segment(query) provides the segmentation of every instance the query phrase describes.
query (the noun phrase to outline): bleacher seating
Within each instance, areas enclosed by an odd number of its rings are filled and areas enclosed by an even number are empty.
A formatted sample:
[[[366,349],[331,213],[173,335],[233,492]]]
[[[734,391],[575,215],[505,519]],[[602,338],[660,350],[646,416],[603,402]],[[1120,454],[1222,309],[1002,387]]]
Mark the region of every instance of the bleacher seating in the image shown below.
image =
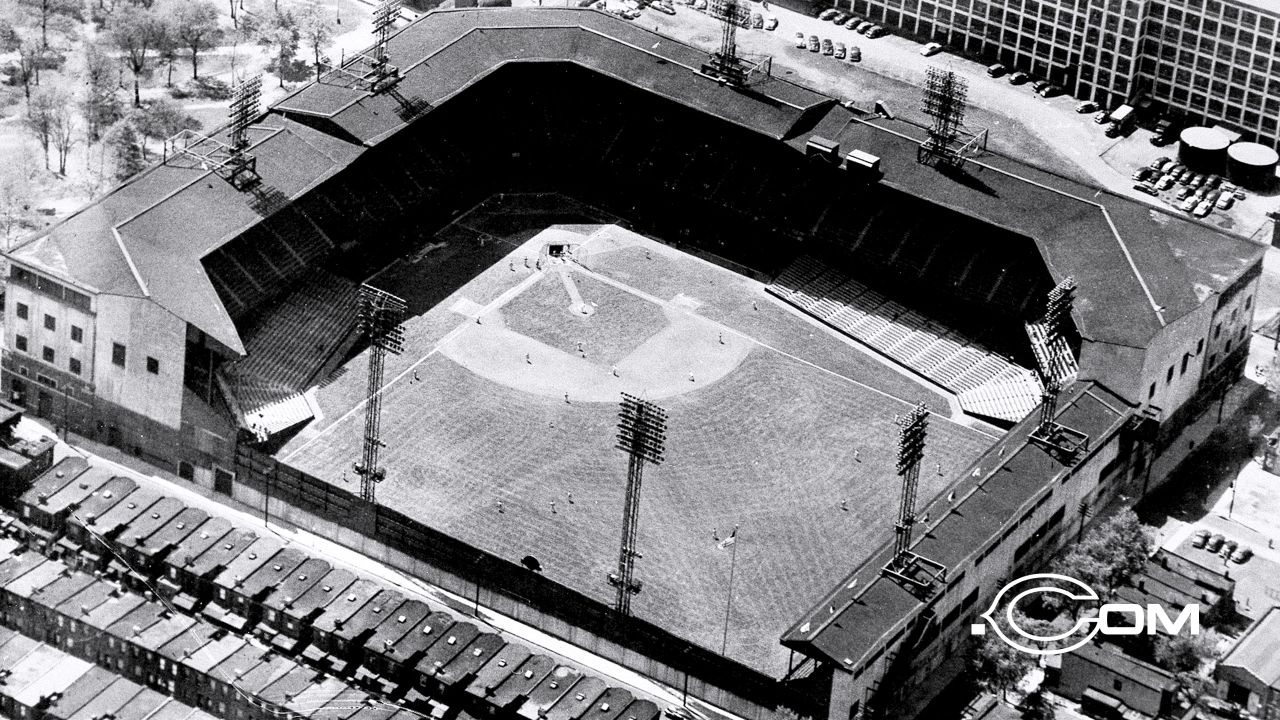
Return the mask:
[[[1001,355],[866,286],[838,268],[828,266],[812,256],[803,255],[782,271],[767,289],[771,293],[838,330],[938,384],[958,394],[977,389],[999,378],[1004,382],[1012,378],[1021,379],[1028,371]]]
[[[321,371],[338,359],[355,339],[356,294],[359,288],[354,283],[321,270],[311,270],[296,290],[271,305],[244,334],[246,357],[223,365],[219,372],[222,383],[243,416],[254,418],[265,409],[280,405],[288,411],[284,414],[295,423],[309,418],[299,416],[297,397],[314,383]]]

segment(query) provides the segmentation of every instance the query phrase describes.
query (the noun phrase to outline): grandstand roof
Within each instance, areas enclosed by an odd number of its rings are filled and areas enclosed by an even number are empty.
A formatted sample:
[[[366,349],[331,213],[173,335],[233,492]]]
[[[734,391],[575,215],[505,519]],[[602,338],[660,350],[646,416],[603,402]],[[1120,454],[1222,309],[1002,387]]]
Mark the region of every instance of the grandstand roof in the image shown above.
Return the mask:
[[[1033,412],[964,471],[953,488],[955,501],[948,500],[950,492],[942,493],[918,515],[936,518],[911,549],[953,570],[964,569],[969,559],[985,549],[1006,525],[1016,521],[1052,486],[1051,480],[1069,469],[1028,438],[1040,419]],[[881,569],[891,557],[893,547],[888,544],[850,574],[783,635],[783,644],[852,671],[868,656],[904,632],[925,602],[881,574]],[[1094,383],[1078,383],[1063,396],[1056,416],[1059,423],[1088,434],[1091,448],[1105,447],[1106,439],[1121,428],[1131,412],[1122,399]]]
[[[971,174],[958,178],[914,162],[920,129],[890,120],[859,121],[831,98],[777,78],[763,77],[742,93],[695,73],[707,58],[705,52],[600,12],[563,7],[439,11],[427,14],[391,39],[387,52],[402,74],[393,92],[373,95],[329,82],[308,84],[279,102],[251,133],[258,172],[274,197],[295,198],[407,124],[509,62],[569,61],[802,149],[810,131],[883,157],[886,185],[1033,237],[1054,277],[1074,276],[1080,284],[1078,314],[1085,337],[1139,347],[1164,325],[1189,311],[1210,292],[1221,289],[1256,261],[1261,249],[1160,210],[992,155],[970,164]],[[239,192],[190,159],[172,156],[10,253],[13,259],[95,292],[150,298],[238,354],[245,353],[241,338],[199,260],[271,213],[275,206],[250,193]]]

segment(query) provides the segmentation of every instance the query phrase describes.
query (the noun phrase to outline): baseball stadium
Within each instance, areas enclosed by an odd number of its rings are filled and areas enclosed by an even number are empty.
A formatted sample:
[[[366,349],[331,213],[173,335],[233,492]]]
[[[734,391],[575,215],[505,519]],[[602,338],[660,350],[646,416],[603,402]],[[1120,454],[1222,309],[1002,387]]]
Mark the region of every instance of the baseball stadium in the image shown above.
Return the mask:
[[[384,55],[395,71],[384,83],[339,68],[255,115],[240,145],[225,133],[174,141],[162,162],[9,254],[3,388],[30,411],[296,524],[504,609],[542,628],[746,717],[915,715],[958,668],[960,615],[977,613],[997,579],[1042,560],[1068,540],[1061,529],[1133,493],[1152,457],[1242,370],[1262,250],[1205,226],[984,150],[946,167],[919,162],[927,130],[892,118],[870,98],[829,98],[755,66],[738,85],[706,74],[706,53],[595,10],[530,8],[435,11],[390,35]],[[614,610],[628,493],[628,454],[617,447],[619,403],[625,392],[665,410],[665,443],[636,489],[635,589],[627,613]],[[916,544],[946,570],[918,587],[884,572],[903,498],[896,419],[923,402],[930,414],[917,488]],[[1033,345],[1050,291],[1070,278],[1077,290],[1058,348],[1071,376],[1046,416]],[[365,285],[405,301],[396,342],[370,381],[372,348],[358,318]],[[79,346],[41,335],[40,315],[86,330]],[[369,444],[379,447],[375,500],[360,496]],[[1085,440],[1065,448],[1038,434],[1054,422]]]

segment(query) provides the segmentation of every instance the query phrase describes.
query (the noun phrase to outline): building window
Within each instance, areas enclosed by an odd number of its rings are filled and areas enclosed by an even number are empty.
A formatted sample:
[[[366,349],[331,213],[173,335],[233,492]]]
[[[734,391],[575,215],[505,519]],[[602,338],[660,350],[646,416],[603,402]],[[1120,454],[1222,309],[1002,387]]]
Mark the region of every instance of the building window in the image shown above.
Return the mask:
[[[19,302],[20,303],[16,303],[16,314],[19,319],[24,319],[24,320],[29,318],[29,309],[27,305]]]
[[[1245,303],[1244,305],[1245,309],[1250,309],[1252,304],[1252,298],[1251,296],[1246,298]]]
[[[1172,365],[1167,369],[1166,380],[1167,384],[1171,382],[1173,377],[1174,371],[1174,366]]]
[[[1247,327],[1242,326],[1239,331],[1238,335],[1238,339],[1242,341],[1244,340],[1246,335]]]
[[[26,337],[22,335],[15,335],[15,346],[17,350],[25,352],[28,351],[28,341]]]
[[[178,466],[178,473],[179,477],[188,480],[194,480],[194,468],[192,464],[186,461],[179,461]]]
[[[42,359],[46,362],[51,364],[55,362],[55,352],[53,348],[46,346],[44,346],[42,350]]]
[[[1156,384],[1152,382],[1149,387],[1148,398],[1149,400],[1153,398],[1156,390]]]
[[[82,371],[81,360],[72,357],[69,361],[69,367],[71,372],[76,375],[80,375]]]
[[[1204,340],[1202,339],[1198,341],[1195,354],[1198,356],[1202,353],[1204,346]]]
[[[119,343],[113,343],[112,354],[112,363],[120,367],[125,367],[126,359],[126,346]]]
[[[159,361],[152,357],[147,357],[146,362],[146,368],[149,373],[158,375],[159,371]]]
[[[1122,691],[1123,684],[1120,679],[1113,679],[1113,689],[1116,691]]]
[[[1221,323],[1218,323],[1214,329],[1213,337],[1215,340],[1219,338],[1221,329]]]
[[[72,342],[83,343],[83,329],[77,326],[72,325],[70,333]]]
[[[1216,364],[1216,354],[1211,354],[1209,358],[1209,363],[1208,363],[1211,368]]]
[[[56,320],[52,315],[44,314],[44,325],[45,329],[52,331],[56,331]]]

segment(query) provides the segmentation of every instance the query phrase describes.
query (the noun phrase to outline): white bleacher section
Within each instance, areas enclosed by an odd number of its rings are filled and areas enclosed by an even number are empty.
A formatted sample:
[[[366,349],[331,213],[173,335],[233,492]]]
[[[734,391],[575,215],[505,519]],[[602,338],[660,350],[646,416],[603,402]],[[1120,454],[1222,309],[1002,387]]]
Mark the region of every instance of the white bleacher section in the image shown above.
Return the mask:
[[[925,316],[891,299],[811,256],[801,256],[781,273],[766,290],[835,329],[956,394],[963,409],[975,415],[1011,421],[1018,421],[1039,404],[1040,385],[1032,372]]]
[[[310,270],[302,283],[266,310],[244,334],[246,356],[219,368],[218,379],[243,426],[261,437],[276,433],[311,419],[314,413],[304,394],[316,381],[323,370],[337,362],[355,340],[356,298],[358,287],[354,283],[321,270]]]

